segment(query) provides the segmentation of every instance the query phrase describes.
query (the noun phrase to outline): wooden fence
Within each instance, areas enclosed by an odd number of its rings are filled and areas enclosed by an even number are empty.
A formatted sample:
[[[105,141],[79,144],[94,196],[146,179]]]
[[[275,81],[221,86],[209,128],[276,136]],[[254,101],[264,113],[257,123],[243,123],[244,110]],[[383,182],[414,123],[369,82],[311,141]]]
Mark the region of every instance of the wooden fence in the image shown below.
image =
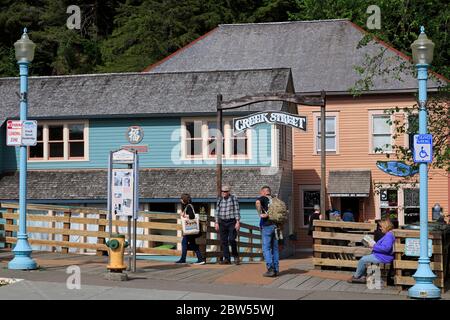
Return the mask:
[[[356,268],[358,262],[358,258],[371,252],[371,248],[363,247],[361,241],[365,234],[373,236],[376,226],[374,223],[363,223],[336,221],[320,220],[314,220],[313,224],[314,228],[313,235],[314,243],[313,247],[314,253],[313,263],[316,269],[320,269],[323,267],[343,267]]]
[[[411,286],[415,284],[415,280],[412,276],[418,268],[418,257],[405,256],[405,244],[406,238],[415,238],[419,239],[420,235],[419,230],[402,230],[398,229],[393,231],[395,238],[394,252],[395,252],[394,268],[395,272],[395,284],[398,286]],[[432,241],[432,255],[430,258],[430,266],[437,278],[434,280],[434,284],[441,289],[445,289],[445,281],[447,272],[448,258],[448,250],[449,244],[445,234],[440,231],[429,232],[429,237]]]
[[[102,209],[82,207],[33,204],[27,204],[27,230],[30,244],[49,247],[51,251],[59,251],[65,253],[75,250],[76,253],[94,252],[98,255],[103,255],[107,253],[106,240],[109,236],[108,225],[108,212]],[[137,240],[143,241],[143,245],[137,247],[137,253],[161,255],[181,255],[180,251],[176,249],[164,249],[153,247],[159,243],[175,245],[182,242],[181,223],[178,213],[159,213],[142,211],[138,213],[141,221],[137,221],[137,228],[144,231],[137,235]],[[247,257],[251,260],[256,257],[261,257],[261,236],[258,228],[241,222],[242,229],[239,233],[238,246],[244,249],[240,257]],[[203,235],[196,240],[200,248],[207,258],[217,257],[221,255],[220,250],[220,242],[212,223],[214,218],[204,216],[202,221]],[[18,231],[17,223],[19,216],[17,203],[0,203],[0,219],[4,219],[4,224],[0,226],[5,232],[5,237],[0,241],[5,243],[5,247],[11,247],[17,240],[12,233]],[[117,232],[119,227],[128,227],[128,221],[118,220],[112,220],[113,231]],[[34,221],[47,227],[37,226],[30,226]],[[45,239],[38,239],[35,234],[45,235]],[[192,251],[187,254],[193,256]],[[73,237],[78,237],[76,242]]]
[[[372,249],[362,246],[361,240],[366,235],[370,235],[373,239],[373,233],[376,228],[376,224],[372,223],[360,223],[336,221],[314,220],[314,229],[313,233],[314,245],[314,254],[313,263],[316,269],[330,268],[331,267],[356,269],[359,257],[372,253]],[[411,286],[415,284],[415,280],[412,277],[418,266],[418,257],[405,256],[405,238],[419,238],[420,231],[416,230],[408,230],[396,229],[392,231],[395,235],[393,268],[395,273],[394,282],[395,286]],[[432,253],[430,266],[437,277],[433,283],[444,291],[446,277],[448,271],[448,253],[450,245],[450,234],[440,231],[429,232],[429,237],[432,241]]]
[[[262,242],[260,228],[256,226],[251,225],[241,222],[240,225],[240,229],[237,234],[237,245],[240,258],[249,258],[249,261],[253,261],[256,258],[262,258]],[[214,227],[214,218],[208,215],[207,220],[207,238],[204,240],[206,245],[209,246],[206,252],[206,258],[218,258],[222,257],[220,238]]]

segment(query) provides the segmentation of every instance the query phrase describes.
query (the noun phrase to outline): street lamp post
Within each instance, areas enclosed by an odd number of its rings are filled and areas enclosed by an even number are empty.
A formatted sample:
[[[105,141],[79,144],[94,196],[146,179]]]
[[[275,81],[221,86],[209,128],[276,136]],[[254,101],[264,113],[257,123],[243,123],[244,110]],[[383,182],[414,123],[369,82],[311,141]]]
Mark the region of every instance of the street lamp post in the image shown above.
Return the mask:
[[[32,249],[28,242],[28,236],[26,230],[26,205],[27,187],[26,183],[27,159],[27,147],[23,145],[20,146],[19,189],[19,230],[17,234],[17,242],[15,247],[13,250],[14,254],[14,258],[9,262],[8,267],[10,269],[25,270],[36,269],[38,264],[31,258]],[[20,70],[20,120],[23,121],[27,120],[27,102],[28,80],[28,66],[34,57],[35,44],[29,39],[26,27],[22,36],[23,37],[14,44],[16,57]]]
[[[412,298],[433,299],[440,298],[440,290],[432,283],[436,276],[432,271],[430,265],[430,260],[428,256],[428,164],[422,161],[419,168],[420,178],[420,256],[418,260],[418,266],[417,270],[413,276],[416,282],[415,285],[408,290],[408,295]],[[419,96],[419,134],[427,134],[427,111],[426,107],[427,99],[427,79],[428,75],[427,70],[430,63],[432,62],[433,56],[434,43],[428,39],[422,25],[420,35],[416,41],[411,45],[413,58],[413,61],[416,66],[418,74]]]

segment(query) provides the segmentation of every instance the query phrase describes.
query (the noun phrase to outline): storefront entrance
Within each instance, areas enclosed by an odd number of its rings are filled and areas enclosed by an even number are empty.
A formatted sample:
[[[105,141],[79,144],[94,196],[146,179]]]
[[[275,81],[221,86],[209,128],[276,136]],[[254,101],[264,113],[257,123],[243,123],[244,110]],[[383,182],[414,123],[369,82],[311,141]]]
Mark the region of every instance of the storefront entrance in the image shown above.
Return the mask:
[[[361,215],[362,217],[362,212],[360,215],[360,198],[356,197],[342,197],[340,203],[340,209],[341,213],[343,213],[348,210],[349,210],[353,213],[354,217],[354,222],[358,222]]]

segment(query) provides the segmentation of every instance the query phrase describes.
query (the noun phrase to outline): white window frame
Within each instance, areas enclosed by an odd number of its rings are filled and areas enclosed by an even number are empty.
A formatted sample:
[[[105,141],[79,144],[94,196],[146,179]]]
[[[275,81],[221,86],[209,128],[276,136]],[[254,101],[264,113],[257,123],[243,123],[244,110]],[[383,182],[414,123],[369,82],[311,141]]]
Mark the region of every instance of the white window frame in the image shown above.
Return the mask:
[[[217,156],[210,156],[208,150],[208,140],[209,136],[208,131],[208,122],[216,122],[216,118],[204,118],[200,119],[196,118],[181,118],[181,160],[215,160]],[[232,119],[227,118],[223,120],[224,137],[225,139],[223,160],[252,160],[253,130],[251,129],[246,130],[247,140],[247,147],[248,151],[247,155],[233,155],[232,152],[231,138],[233,134],[231,125]],[[186,144],[187,133],[186,126],[186,122],[193,122],[195,121],[201,121],[202,123],[201,129],[202,143],[202,152],[201,156],[193,156],[187,155]]]
[[[300,222],[299,226],[302,228],[308,228],[309,224],[304,225],[304,208],[305,210],[304,203],[304,192],[307,191],[319,192],[320,195],[320,185],[299,185],[299,191],[300,195],[299,204],[299,212]]]
[[[420,187],[419,183],[418,183],[414,185],[412,184],[401,184],[397,190],[398,194],[397,193],[398,201],[397,207],[398,213],[398,220],[399,226],[401,226],[405,224],[404,214],[405,212],[404,195],[404,190],[407,189],[419,189]],[[380,194],[376,193],[374,197],[375,198],[376,218],[377,219],[381,219],[381,211]],[[388,184],[381,184],[379,190],[386,189],[396,189],[394,188]]]
[[[327,111],[326,114],[326,118],[329,118],[334,117],[335,119],[335,150],[326,150],[327,155],[339,154],[339,136],[340,138],[339,131],[339,112],[335,111]],[[313,140],[313,155],[320,155],[320,145],[317,145],[317,139],[319,130],[318,125],[318,121],[321,117],[321,113],[314,110],[313,115],[313,135],[314,133]]]
[[[393,134],[394,136],[394,115],[390,115],[385,113],[383,108],[383,110],[369,110],[369,126],[368,124],[369,133],[368,131],[369,137],[369,151],[368,153],[372,155],[389,154],[393,154],[394,152],[392,148],[392,146],[394,143]],[[390,126],[390,140],[391,150],[387,150],[376,152],[374,151],[373,136],[374,138],[373,131],[373,120],[375,116],[380,116],[389,117],[392,123]]]
[[[38,126],[43,126],[43,158],[30,158],[30,147],[27,148],[27,160],[34,163],[39,162],[64,162],[89,161],[89,120],[80,120],[58,121],[54,121],[38,121]],[[84,137],[84,158],[69,158],[69,124],[80,124],[84,125],[84,129],[83,133]],[[64,150],[62,158],[55,158],[49,159],[49,126],[56,126],[61,124],[63,127],[63,138]]]

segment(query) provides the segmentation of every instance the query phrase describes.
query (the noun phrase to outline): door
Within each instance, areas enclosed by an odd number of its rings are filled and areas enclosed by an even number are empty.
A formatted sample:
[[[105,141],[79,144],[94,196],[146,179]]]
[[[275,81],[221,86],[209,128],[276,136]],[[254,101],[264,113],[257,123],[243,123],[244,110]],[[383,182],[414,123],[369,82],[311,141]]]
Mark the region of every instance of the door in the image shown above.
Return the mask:
[[[359,207],[359,198],[357,197],[342,197],[341,200],[341,213],[343,213],[348,210],[350,210],[353,214],[355,223],[356,222],[358,222],[360,217]]]

